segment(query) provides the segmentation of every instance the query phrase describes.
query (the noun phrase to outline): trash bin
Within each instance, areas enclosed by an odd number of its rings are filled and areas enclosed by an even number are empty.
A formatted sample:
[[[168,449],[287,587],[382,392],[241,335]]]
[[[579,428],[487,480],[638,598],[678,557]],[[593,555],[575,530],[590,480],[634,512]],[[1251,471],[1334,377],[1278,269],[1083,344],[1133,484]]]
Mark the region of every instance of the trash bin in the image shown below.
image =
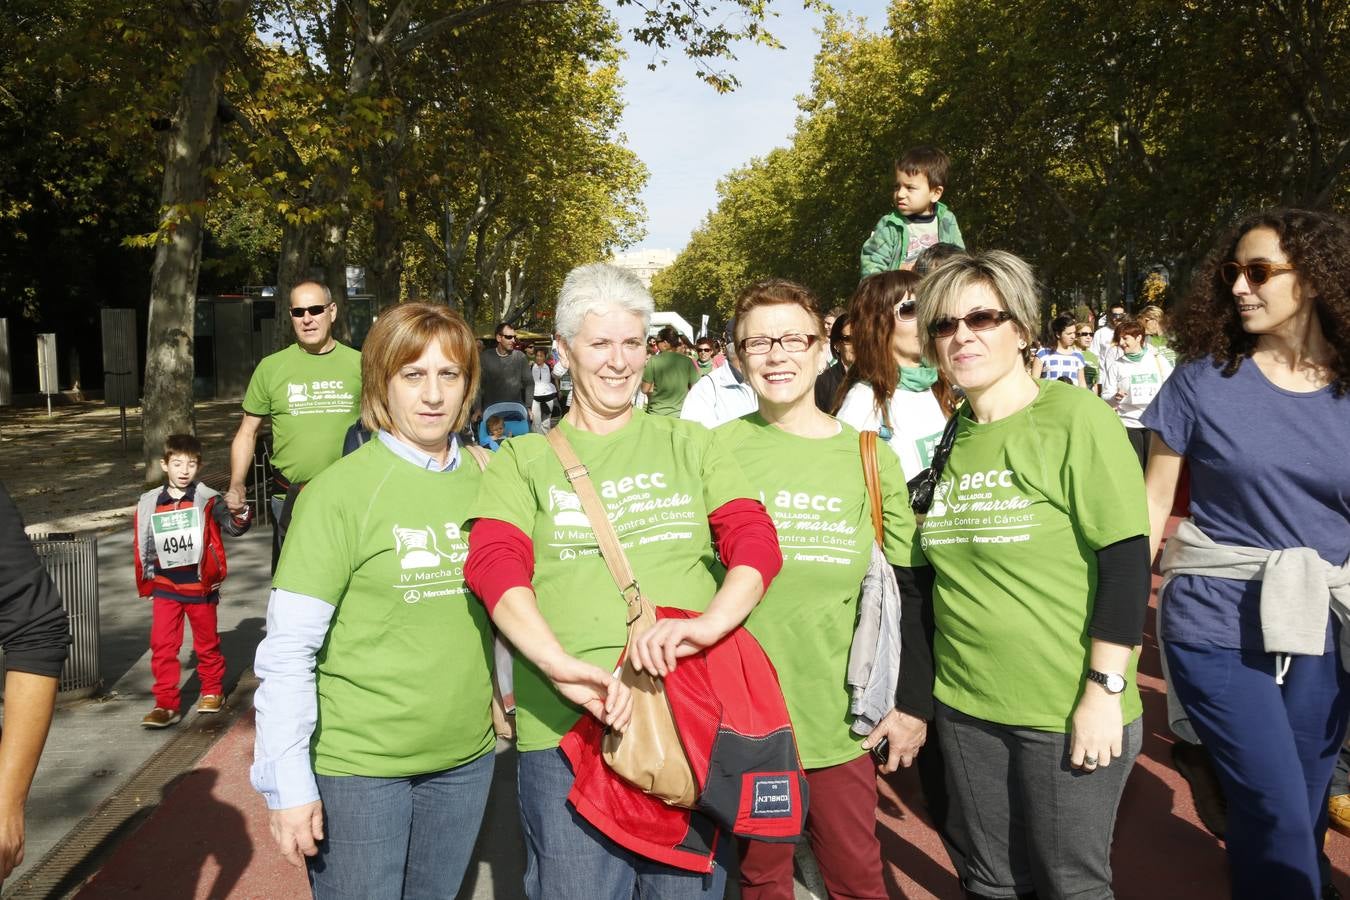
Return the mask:
[[[97,564],[97,537],[93,534],[52,533],[32,536],[31,541],[35,551],[58,589],[68,616],[72,640],[68,657],[59,679],[58,696],[63,701],[92,695],[101,687],[99,603]]]

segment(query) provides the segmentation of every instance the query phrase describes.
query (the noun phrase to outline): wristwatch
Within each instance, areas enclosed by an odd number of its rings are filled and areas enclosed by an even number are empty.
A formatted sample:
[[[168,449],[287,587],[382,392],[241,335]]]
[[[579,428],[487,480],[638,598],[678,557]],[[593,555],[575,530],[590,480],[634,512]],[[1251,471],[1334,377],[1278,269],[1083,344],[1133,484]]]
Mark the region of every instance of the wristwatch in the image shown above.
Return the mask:
[[[1108,693],[1115,695],[1122,693],[1126,686],[1126,680],[1124,676],[1118,673],[1105,673],[1089,668],[1086,674],[1087,679],[1103,686]]]

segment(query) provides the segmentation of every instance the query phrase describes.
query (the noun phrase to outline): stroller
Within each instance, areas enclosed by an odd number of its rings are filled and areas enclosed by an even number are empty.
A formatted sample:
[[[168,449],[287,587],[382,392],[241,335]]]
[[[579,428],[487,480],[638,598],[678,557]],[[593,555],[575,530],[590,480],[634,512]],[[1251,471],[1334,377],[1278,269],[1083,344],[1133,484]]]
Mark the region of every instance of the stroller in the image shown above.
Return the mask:
[[[507,438],[528,433],[530,429],[529,414],[527,409],[519,403],[505,402],[493,404],[484,409],[477,430],[477,437],[480,445],[495,452],[500,445],[491,439],[487,429],[488,419],[493,416],[500,416],[504,424],[504,433]]]

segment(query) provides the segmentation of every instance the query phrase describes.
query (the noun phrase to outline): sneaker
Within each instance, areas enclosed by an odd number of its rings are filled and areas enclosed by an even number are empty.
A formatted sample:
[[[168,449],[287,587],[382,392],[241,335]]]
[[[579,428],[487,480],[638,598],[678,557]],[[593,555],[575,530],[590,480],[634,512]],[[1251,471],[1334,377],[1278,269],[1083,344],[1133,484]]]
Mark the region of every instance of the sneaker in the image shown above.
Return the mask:
[[[1334,830],[1350,837],[1350,794],[1331,796],[1328,803],[1328,825]]]
[[[199,698],[199,702],[196,708],[196,712],[204,714],[218,713],[222,710],[224,701],[223,695],[215,694],[204,694]]]
[[[1204,826],[1216,837],[1222,839],[1226,828],[1226,798],[1207,751],[1200,745],[1177,741],[1172,746],[1171,755],[1174,768],[1182,775],[1189,784],[1197,814]]]
[[[152,711],[144,716],[141,722],[142,727],[159,729],[168,727],[180,721],[182,716],[179,711],[160,707],[155,707]]]

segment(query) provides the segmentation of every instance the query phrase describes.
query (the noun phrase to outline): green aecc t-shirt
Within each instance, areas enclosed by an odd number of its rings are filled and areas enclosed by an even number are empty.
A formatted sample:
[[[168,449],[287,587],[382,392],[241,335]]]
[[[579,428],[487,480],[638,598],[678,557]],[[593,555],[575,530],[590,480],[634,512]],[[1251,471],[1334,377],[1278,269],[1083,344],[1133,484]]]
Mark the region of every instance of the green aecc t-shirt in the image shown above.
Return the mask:
[[[265,357],[253,372],[243,403],[244,412],[261,417],[270,417],[273,439],[271,465],[292,482],[308,482],[340,457],[346,431],[359,416],[361,384],[361,357],[358,351],[339,343],[330,352],[312,355],[296,344]]]
[[[949,460],[922,528],[922,547],[935,572],[935,697],[963,713],[1001,724],[1065,733],[1084,685],[1090,647],[1088,633],[1097,579],[1095,551],[1128,538],[1149,533],[1142,474],[1119,417],[1093,394],[1050,379],[1039,383],[1039,397],[1028,406],[1005,419],[980,425],[964,413]],[[1126,723],[1141,715],[1141,706],[1135,678],[1136,657],[1130,662],[1122,707]]]
[[[753,497],[737,463],[714,439],[714,434],[695,422],[638,413],[620,430],[604,436],[577,430],[565,419],[559,426],[588,471],[642,589],[653,604],[703,611],[726,573],[712,550],[708,515],[732,499]],[[533,583],[539,610],[567,653],[608,670],[616,666],[626,639],[626,605],[599,553],[594,533],[553,451],[541,435],[523,435],[504,443],[487,472],[471,517],[495,519],[513,524],[532,539],[535,565]],[[580,714],[522,654],[516,654],[514,674],[519,750],[526,751],[555,747]]]
[[[660,352],[648,360],[644,368],[642,381],[654,385],[647,409],[649,414],[679,417],[685,396],[701,376],[695,363],[681,353],[672,350]]]
[[[328,635],[317,656],[318,721],[310,747],[317,774],[398,777],[439,771],[473,761],[496,746],[491,723],[491,628],[483,605],[469,593],[462,578],[468,538],[463,523],[483,478],[477,465],[465,455],[453,471],[439,472],[418,468],[374,439],[328,468],[300,493],[273,586],[317,598],[336,607]]]
[[[849,650],[856,624],[861,583],[869,567],[874,533],[862,467],[858,432],[843,422],[839,434],[826,438],[807,438],[783,432],[756,413],[720,426],[715,433],[737,460],[775,522],[785,566],[746,622],[774,663],[789,710],[803,766],[808,769],[837,765],[862,756],[861,737],[850,732],[850,694],[846,681]],[[922,565],[915,526],[897,456],[881,445],[877,454],[883,501],[884,552],[893,565]]]

